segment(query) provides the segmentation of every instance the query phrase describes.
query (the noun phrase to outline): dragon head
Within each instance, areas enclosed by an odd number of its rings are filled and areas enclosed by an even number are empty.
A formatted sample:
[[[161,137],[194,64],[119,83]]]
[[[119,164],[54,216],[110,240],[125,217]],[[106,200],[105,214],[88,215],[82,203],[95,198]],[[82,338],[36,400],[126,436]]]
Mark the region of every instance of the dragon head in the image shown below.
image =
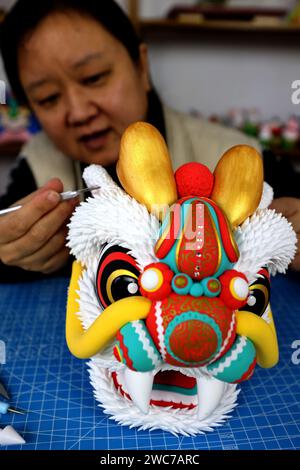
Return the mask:
[[[235,146],[222,156],[213,174],[203,165],[196,163],[183,165],[174,175],[165,142],[157,130],[147,123],[135,123],[127,129],[122,139],[117,171],[124,190],[117,186],[101,166],[93,165],[84,170],[86,185],[101,187],[77,208],[71,220],[68,244],[75,258],[67,306],[66,337],[71,352],[79,358],[90,358],[90,374],[96,397],[107,412],[120,423],[152,429],[159,428],[175,433],[192,434],[209,429],[223,420],[236,404],[238,383],[251,377],[257,363],[262,367],[272,367],[278,362],[278,345],[270,304],[270,275],[285,271],[295,252],[296,236],[286,219],[267,208],[273,197],[272,189],[263,182],[262,159],[255,149],[247,146]]]

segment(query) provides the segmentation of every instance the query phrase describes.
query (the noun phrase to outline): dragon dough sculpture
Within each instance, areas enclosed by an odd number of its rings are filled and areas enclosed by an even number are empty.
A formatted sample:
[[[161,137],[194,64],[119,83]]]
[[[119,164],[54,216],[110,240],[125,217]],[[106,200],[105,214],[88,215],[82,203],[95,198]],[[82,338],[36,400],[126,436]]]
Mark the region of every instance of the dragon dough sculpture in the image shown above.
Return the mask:
[[[296,236],[287,220],[268,208],[273,196],[272,189],[264,183],[261,157],[253,148],[246,146],[234,147],[224,154],[213,175],[204,165],[196,163],[187,164],[178,169],[174,176],[165,142],[157,130],[147,123],[136,123],[129,127],[122,138],[117,173],[124,190],[117,186],[102,166],[92,165],[83,172],[87,186],[99,186],[92,197],[78,207],[71,218],[68,244],[75,258],[68,298],[66,333],[69,349],[77,357],[90,359],[90,376],[96,398],[107,413],[120,423],[146,429],[162,429],[187,435],[210,430],[225,419],[235,406],[238,393],[237,383],[250,378],[257,362],[261,367],[272,367],[278,362],[278,348],[275,328],[269,303],[270,293],[270,276],[286,270],[295,253]]]

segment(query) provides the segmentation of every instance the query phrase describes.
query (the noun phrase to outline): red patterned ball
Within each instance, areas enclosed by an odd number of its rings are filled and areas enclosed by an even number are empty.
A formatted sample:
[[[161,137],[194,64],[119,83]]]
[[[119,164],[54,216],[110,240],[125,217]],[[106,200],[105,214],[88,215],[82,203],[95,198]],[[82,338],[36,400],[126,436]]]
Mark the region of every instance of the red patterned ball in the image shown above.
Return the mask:
[[[235,339],[236,327],[234,321],[235,313],[227,308],[219,298],[215,298],[184,296],[172,293],[169,297],[159,302],[153,302],[145,324],[158,350],[166,363],[181,367],[197,367],[205,365],[215,358],[224,354],[232,345]]]
[[[213,189],[214,183],[214,176],[208,168],[204,165],[200,163],[195,162],[191,162],[183,165],[175,171],[175,177],[177,188],[178,193],[180,198],[191,196],[206,197],[210,197]]]

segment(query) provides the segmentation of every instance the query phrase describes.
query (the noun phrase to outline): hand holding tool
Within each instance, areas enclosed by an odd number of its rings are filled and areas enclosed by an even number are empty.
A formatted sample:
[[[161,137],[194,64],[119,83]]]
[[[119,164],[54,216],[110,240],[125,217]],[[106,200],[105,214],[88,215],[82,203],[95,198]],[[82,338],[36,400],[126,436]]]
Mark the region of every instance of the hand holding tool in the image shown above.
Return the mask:
[[[68,191],[61,193],[60,192],[61,200],[62,201],[69,200],[75,198],[81,194],[85,193],[86,192],[90,192],[101,188],[97,186],[95,187],[86,188],[82,189],[73,191]],[[22,208],[24,206],[20,205],[18,205],[6,209],[0,210],[0,216],[8,214],[16,211]]]

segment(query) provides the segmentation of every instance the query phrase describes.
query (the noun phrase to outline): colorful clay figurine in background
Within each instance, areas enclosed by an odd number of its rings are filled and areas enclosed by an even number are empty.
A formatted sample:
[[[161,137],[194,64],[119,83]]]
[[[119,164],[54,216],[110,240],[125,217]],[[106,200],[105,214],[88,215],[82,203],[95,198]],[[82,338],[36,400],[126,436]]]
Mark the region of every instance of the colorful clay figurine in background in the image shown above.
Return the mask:
[[[225,117],[224,121],[223,121],[225,125],[239,129],[242,129],[245,120],[244,116],[244,112],[242,109],[236,108],[232,108]]]
[[[255,109],[250,109],[246,112],[245,113],[245,118],[244,123],[241,130],[246,134],[254,137],[258,137],[257,136],[259,132],[259,128],[261,120],[260,114],[258,110],[254,108]]]
[[[27,129],[29,121],[29,117],[30,113],[26,108],[21,108],[13,98],[8,99],[8,105],[1,105],[0,110],[0,123],[1,127],[0,138],[0,143],[4,144],[5,143],[17,142],[26,143],[30,138],[30,134]]]
[[[296,2],[292,9],[288,15],[287,20],[291,25],[300,25],[300,2]]]
[[[157,130],[147,123],[136,123],[129,127],[122,138],[117,173],[124,190],[115,184],[104,168],[93,164],[83,172],[86,185],[101,187],[89,199],[78,207],[71,219],[68,244],[75,259],[69,291],[66,324],[66,337],[70,351],[77,357],[90,359],[90,376],[96,398],[107,413],[120,423],[145,429],[161,429],[186,435],[209,430],[223,422],[235,406],[238,393],[237,384],[251,377],[257,365],[267,368],[275,366],[278,360],[278,348],[275,327],[270,306],[270,276],[286,270],[295,253],[296,235],[286,219],[268,208],[273,196],[272,189],[263,182],[262,160],[256,150],[247,146],[238,146],[228,150],[222,157],[213,174],[203,164],[191,163],[179,168],[174,175],[166,144]]]
[[[224,125],[238,129],[248,135],[258,138],[264,149],[276,149],[280,154],[280,150],[286,150],[291,151],[299,147],[300,139],[300,126],[299,117],[295,116],[290,116],[285,122],[278,117],[274,117],[268,120],[262,120],[260,113],[257,109],[246,109],[232,108],[223,118],[222,116],[214,115],[210,117],[211,121],[220,123]],[[193,115],[197,115],[197,111],[193,111]]]
[[[286,125],[283,129],[282,136],[282,148],[286,150],[292,150],[296,147],[299,140],[299,136],[300,134],[299,129],[299,125],[298,121],[295,117],[291,117],[288,121]]]
[[[272,144],[273,140],[273,134],[271,125],[268,123],[264,123],[261,127],[259,134],[259,140],[263,147],[266,148],[270,148]]]

